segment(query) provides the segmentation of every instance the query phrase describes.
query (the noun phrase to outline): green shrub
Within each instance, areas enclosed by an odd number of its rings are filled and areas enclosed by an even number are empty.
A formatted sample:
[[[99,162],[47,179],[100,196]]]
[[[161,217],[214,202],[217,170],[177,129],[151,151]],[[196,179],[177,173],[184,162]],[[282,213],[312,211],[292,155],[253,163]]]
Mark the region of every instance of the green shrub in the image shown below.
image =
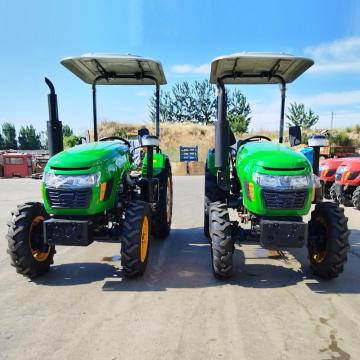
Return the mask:
[[[345,146],[353,146],[354,144],[354,143],[353,139],[348,136],[345,132],[339,132],[335,131],[329,135],[329,141],[330,145]]]
[[[71,136],[65,136],[63,139],[64,145],[64,149],[73,147],[78,144],[79,139],[78,137],[74,135],[69,135]]]

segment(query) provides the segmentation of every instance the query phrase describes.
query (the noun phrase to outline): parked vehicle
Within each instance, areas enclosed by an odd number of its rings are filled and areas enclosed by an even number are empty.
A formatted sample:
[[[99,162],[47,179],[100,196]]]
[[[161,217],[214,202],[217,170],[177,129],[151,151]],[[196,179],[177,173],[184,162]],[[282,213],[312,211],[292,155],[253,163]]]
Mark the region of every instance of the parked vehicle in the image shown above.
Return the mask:
[[[50,91],[48,102],[50,118],[48,125],[49,149],[52,156],[45,167],[42,185],[43,202],[29,202],[19,205],[8,224],[8,252],[11,258],[11,263],[19,274],[32,278],[48,272],[53,261],[56,245],[77,246],[87,246],[94,241],[110,241],[121,242],[121,262],[125,276],[133,277],[142,275],[146,268],[152,234],[157,237],[165,237],[170,233],[172,214],[172,176],[169,158],[159,148],[160,125],[159,121],[160,85],[167,84],[162,66],[158,61],[137,56],[125,55],[88,54],[78,57],[64,58],[61,63],[86,83],[92,85],[93,102],[94,142],[80,145],[63,151],[61,123],[58,119],[57,101],[54,85],[46,78]],[[133,154],[137,147],[132,146],[127,139],[116,136],[109,136],[98,139],[96,101],[96,93],[97,85],[156,85],[156,136],[149,135],[148,131],[139,132],[139,145],[146,150],[146,155],[135,164]]]
[[[320,161],[319,171],[319,175],[321,182],[323,190],[323,194],[326,199],[331,199],[337,203],[337,198],[335,190],[333,186],[332,186],[335,182],[335,175],[336,171],[343,161],[348,159],[346,158],[327,158],[329,159],[324,159]]]
[[[353,206],[360,210],[360,158],[349,158],[351,159],[344,160],[338,168],[336,172],[335,178],[334,191],[337,197],[337,201],[345,206]]]
[[[252,240],[257,239],[264,248],[279,250],[302,247],[306,244],[311,267],[315,274],[326,279],[337,277],[342,272],[347,259],[349,233],[343,207],[331,202],[322,202],[318,195],[321,191],[318,175],[320,147],[325,145],[325,137],[313,137],[309,143],[314,149],[313,168],[307,159],[300,153],[283,144],[283,137],[286,84],[290,83],[314,64],[311,59],[281,54],[240,53],[219,57],[213,60],[211,66],[210,82],[216,84],[218,91],[217,121],[215,127],[215,149],[209,149],[205,171],[204,234],[210,237],[212,266],[215,277],[228,278],[232,276],[234,247],[235,241],[247,241],[249,234]],[[226,114],[227,106],[225,86],[232,84],[281,84],[281,108],[279,138],[279,143],[272,142],[270,138],[262,135],[251,136],[237,141],[230,128]],[[301,141],[300,127],[290,128],[289,138],[292,145],[299,145]],[[302,218],[310,212],[312,202],[316,203],[309,222],[304,222]],[[239,221],[230,221],[229,208],[239,215]],[[250,230],[243,229],[238,225],[249,222],[251,226]]]

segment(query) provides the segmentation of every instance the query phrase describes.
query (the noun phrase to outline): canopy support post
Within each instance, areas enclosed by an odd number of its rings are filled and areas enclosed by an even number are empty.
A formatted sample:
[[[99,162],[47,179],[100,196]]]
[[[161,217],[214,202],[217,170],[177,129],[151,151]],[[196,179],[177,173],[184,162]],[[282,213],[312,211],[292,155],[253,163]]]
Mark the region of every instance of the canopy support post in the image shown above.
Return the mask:
[[[155,118],[156,124],[156,136],[159,137],[160,137],[160,86],[156,80],[156,120]]]

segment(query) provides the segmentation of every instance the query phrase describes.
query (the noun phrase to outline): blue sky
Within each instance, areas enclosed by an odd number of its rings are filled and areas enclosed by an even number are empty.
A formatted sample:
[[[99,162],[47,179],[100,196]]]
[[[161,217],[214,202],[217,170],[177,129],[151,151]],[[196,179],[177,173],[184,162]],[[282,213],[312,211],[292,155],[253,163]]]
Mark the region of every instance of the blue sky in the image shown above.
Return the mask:
[[[91,52],[130,53],[159,59],[163,64],[168,83],[166,89],[178,81],[208,79],[210,61],[217,56],[242,51],[260,51],[285,52],[314,58],[316,65],[308,72],[288,87],[287,103],[294,101],[303,102],[320,115],[319,127],[329,126],[331,112],[335,112],[335,126],[346,126],[360,123],[360,1],[354,0],[251,1],[183,0],[52,1],[48,0],[25,1],[11,0],[0,0],[0,43],[1,49],[0,122],[9,121],[17,126],[33,124],[39,130],[45,130],[48,115],[46,94],[47,88],[42,79],[47,75],[54,83],[58,94],[60,119],[79,132],[92,127],[91,98],[91,89],[62,66],[58,61],[63,57]],[[124,122],[135,122],[144,123],[148,118],[147,104],[152,91],[151,87],[100,87],[98,102],[99,118]],[[251,104],[253,116],[252,128],[278,129],[280,98],[278,86],[239,86]]]

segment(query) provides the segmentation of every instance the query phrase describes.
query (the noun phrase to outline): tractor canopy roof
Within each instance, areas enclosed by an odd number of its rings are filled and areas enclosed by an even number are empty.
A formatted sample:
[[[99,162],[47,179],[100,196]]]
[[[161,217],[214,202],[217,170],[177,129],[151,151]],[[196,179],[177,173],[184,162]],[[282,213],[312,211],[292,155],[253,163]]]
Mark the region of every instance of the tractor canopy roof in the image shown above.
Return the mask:
[[[159,85],[166,84],[166,80],[161,63],[156,60],[128,54],[123,55],[119,54],[103,54],[89,53],[75,57],[68,57],[61,60],[61,64],[67,68],[85,82],[91,85],[98,77],[97,84],[108,85],[153,85],[156,81]]]
[[[281,53],[258,53],[242,52],[226,56],[221,56],[214,59],[211,64],[210,83],[216,83],[217,79],[221,79],[224,84],[273,84],[281,82],[289,83],[293,81],[315,63],[312,59],[301,57],[296,57],[292,55]]]

